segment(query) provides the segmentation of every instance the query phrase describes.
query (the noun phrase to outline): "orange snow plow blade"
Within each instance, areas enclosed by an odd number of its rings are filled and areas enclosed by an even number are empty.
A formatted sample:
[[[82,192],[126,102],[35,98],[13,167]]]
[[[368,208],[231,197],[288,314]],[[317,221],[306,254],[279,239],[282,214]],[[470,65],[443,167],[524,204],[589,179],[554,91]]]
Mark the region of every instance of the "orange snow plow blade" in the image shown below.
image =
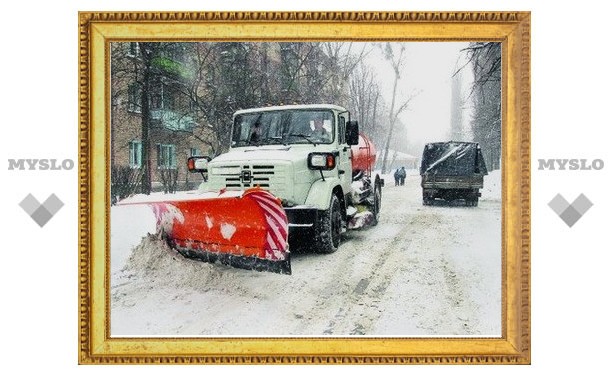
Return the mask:
[[[166,200],[159,202],[144,202],[152,208],[157,220],[157,232],[165,236],[171,246],[185,256],[208,262],[217,262],[239,268],[287,274],[291,274],[288,244],[288,221],[279,199],[268,192],[257,188],[253,188],[242,192],[223,191],[213,196],[194,199]]]

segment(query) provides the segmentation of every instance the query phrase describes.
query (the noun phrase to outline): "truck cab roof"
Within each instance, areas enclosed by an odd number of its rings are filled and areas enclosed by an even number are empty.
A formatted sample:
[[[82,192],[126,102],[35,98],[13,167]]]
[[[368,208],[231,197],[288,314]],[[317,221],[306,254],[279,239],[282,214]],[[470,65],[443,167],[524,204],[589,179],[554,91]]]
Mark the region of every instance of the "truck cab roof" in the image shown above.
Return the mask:
[[[294,104],[292,105],[285,105],[269,106],[257,108],[242,109],[235,112],[235,115],[243,114],[248,113],[268,111],[293,110],[300,109],[327,109],[334,110],[339,112],[343,112],[348,111],[343,107],[332,104]]]

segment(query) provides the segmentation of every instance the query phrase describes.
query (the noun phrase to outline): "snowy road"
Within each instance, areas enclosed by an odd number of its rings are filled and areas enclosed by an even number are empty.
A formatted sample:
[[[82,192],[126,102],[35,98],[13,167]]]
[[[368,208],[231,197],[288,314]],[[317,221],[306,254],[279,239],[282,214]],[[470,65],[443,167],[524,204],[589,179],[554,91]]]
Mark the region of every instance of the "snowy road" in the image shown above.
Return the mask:
[[[184,259],[153,237],[146,238],[131,254],[112,249],[111,306],[111,336],[216,336],[318,336],[322,335],[411,336],[501,336],[501,202],[497,199],[482,198],[478,208],[446,205],[424,207],[421,203],[419,176],[409,176],[405,186],[395,187],[392,182],[384,188],[380,222],[374,229],[346,234],[338,251],[327,256],[298,251],[292,254],[292,276],[247,271]]]

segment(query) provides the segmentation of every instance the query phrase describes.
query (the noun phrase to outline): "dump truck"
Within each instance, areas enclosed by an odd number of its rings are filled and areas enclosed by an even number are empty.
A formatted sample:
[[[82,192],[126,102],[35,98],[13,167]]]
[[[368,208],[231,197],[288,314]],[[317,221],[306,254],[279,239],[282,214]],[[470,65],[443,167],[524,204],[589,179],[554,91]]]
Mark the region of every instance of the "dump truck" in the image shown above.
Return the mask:
[[[422,157],[420,169],[423,205],[431,205],[438,199],[449,201],[460,199],[465,201],[466,206],[477,206],[481,195],[480,191],[483,187],[484,176],[488,174],[479,144],[474,142],[466,142],[450,141],[444,142],[429,143],[425,145]]]
[[[299,235],[305,238],[317,253],[331,253],[336,251],[340,243],[341,234],[349,230],[371,227],[378,223],[384,180],[372,171],[377,157],[375,147],[365,135],[359,132],[358,122],[351,119],[349,111],[341,106],[329,104],[283,105],[239,110],[234,115],[229,151],[213,158],[205,156],[191,156],[187,163],[190,172],[201,174],[204,180],[192,198],[151,203],[158,222],[158,231],[167,239],[171,246],[186,256],[209,262],[218,262],[240,268],[291,274],[289,241],[291,236]]]

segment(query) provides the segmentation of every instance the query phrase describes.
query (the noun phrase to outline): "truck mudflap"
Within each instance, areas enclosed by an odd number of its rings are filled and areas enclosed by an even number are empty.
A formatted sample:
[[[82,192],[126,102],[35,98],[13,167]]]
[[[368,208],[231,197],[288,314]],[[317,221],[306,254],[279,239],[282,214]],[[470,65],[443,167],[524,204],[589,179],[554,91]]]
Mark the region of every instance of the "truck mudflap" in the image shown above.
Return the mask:
[[[243,191],[224,191],[214,194],[191,199],[184,199],[144,202],[152,208],[155,215],[157,232],[168,241],[169,245],[185,256],[212,263],[217,262],[238,268],[286,274],[291,274],[290,255],[288,244],[288,221],[279,199],[268,192],[257,187]]]

